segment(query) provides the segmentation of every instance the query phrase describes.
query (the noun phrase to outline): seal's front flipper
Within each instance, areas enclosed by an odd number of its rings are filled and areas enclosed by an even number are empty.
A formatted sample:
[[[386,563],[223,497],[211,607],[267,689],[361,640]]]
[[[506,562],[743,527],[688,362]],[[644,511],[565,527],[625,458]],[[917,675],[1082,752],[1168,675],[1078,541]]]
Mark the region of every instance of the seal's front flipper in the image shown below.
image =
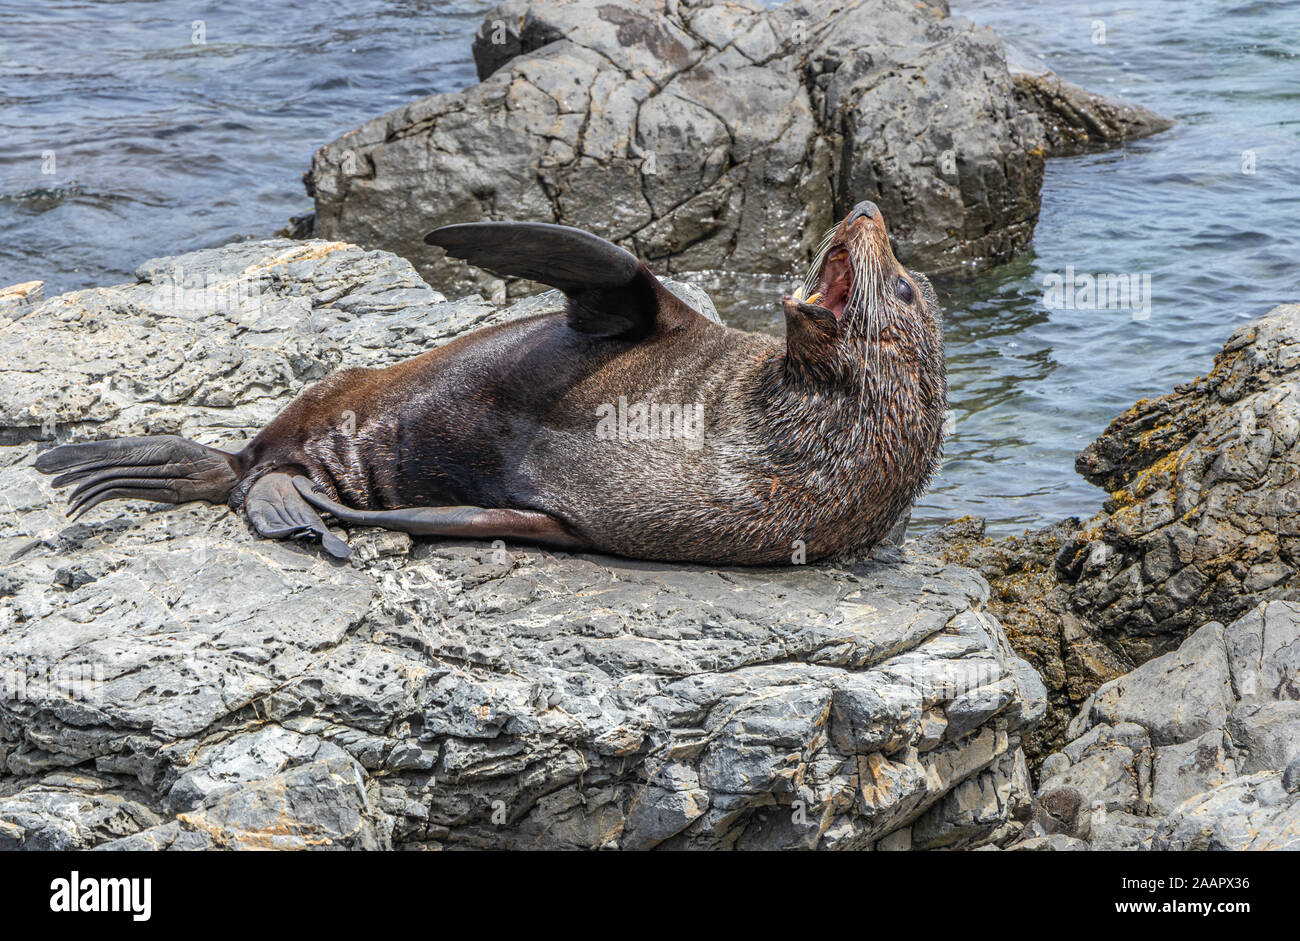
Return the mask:
[[[223,504],[238,481],[234,455],[175,436],[153,436],[116,439],[59,446],[38,456],[35,462],[36,470],[46,474],[59,474],[52,483],[57,488],[77,484],[69,496],[69,516],[74,519],[99,503],[112,499],[137,499],[172,504],[201,501]]]
[[[292,479],[301,496],[317,508],[328,512],[343,522],[355,525],[380,527],[422,536],[456,536],[481,539],[515,539],[569,549],[591,548],[589,543],[570,532],[558,519],[542,512],[511,509],[496,509],[467,506],[414,507],[392,510],[356,510],[339,504],[316,490],[309,479],[300,476]]]
[[[657,328],[670,329],[696,313],[664,288],[655,276],[629,252],[589,232],[562,225],[526,222],[478,222],[443,226],[425,235],[425,242],[443,248],[451,255],[504,276],[526,278],[561,289],[568,296],[567,315],[571,328],[595,336],[639,339]]]
[[[244,504],[244,509],[253,528],[261,536],[276,539],[299,538],[313,534],[319,537],[323,548],[335,558],[346,559],[350,553],[349,545],[328,530],[319,514],[303,499],[294,483],[300,481],[310,488],[313,484],[307,478],[274,471],[259,478],[250,490]]]

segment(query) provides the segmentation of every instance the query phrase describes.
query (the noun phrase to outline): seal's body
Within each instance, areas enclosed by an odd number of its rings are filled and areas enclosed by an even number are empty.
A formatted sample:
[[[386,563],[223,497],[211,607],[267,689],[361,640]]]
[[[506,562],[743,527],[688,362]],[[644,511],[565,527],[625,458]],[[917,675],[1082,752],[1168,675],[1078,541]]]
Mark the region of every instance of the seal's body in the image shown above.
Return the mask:
[[[929,285],[896,265],[875,205],[862,203],[829,237],[810,278],[821,289],[808,300],[785,298],[786,342],[714,324],[678,299],[628,253],[585,232],[541,223],[477,223],[435,229],[428,240],[486,268],[559,286],[568,296],[567,310],[489,327],[385,370],[343,369],[307,390],[239,452],[232,455],[170,436],[62,446],[39,457],[37,467],[77,486],[72,498],[78,512],[113,497],[223,501],[244,509],[260,534],[279,537],[318,533],[331,553],[345,555],[347,546],[327,531],[316,510],[327,510],[346,523],[385,526],[418,534],[510,538],[650,559],[761,564],[825,557],[879,540],[931,476],[940,450],[946,389],[937,308]]]

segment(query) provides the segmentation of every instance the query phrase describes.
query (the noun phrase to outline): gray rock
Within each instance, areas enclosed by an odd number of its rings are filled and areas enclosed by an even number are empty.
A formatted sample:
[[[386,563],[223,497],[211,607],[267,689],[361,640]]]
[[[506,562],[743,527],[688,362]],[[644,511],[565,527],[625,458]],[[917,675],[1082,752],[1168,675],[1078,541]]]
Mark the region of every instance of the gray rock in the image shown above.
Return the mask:
[[[31,307],[44,299],[44,282],[37,280],[22,283],[0,288],[0,326],[6,321],[15,319],[23,313],[23,309]]]
[[[1237,777],[1237,767],[1228,742],[1221,730],[1213,730],[1193,740],[1159,747],[1155,752],[1151,805],[1152,812],[1157,815],[1170,813],[1180,804]]]
[[[1290,794],[1294,794],[1300,791],[1300,759],[1295,759],[1287,765],[1282,778],[1282,784],[1285,791]]]
[[[277,725],[270,725],[199,748],[178,778],[165,793],[169,808],[179,812],[213,804],[221,797],[252,782],[273,777],[288,769],[316,761],[337,760],[346,764],[348,754],[336,745],[313,736],[304,735]]]
[[[1285,790],[1280,772],[1264,772],[1240,777],[1182,805],[1159,824],[1154,833],[1152,848],[1160,850],[1300,850],[1300,797]]]
[[[1177,647],[1190,632],[1208,622],[1230,623],[1266,599],[1300,599],[1297,570],[1300,532],[1300,305],[1288,304],[1234,331],[1209,375],[1158,398],[1142,401],[1115,420],[1101,437],[1081,453],[1076,466],[1083,475],[1112,494],[1103,508],[1061,551],[1058,568],[1072,608],[1108,644],[1135,663]],[[1295,682],[1294,661],[1287,661],[1292,673],[1255,678],[1260,682]]]
[[[1085,705],[1070,727],[1070,733],[1076,736],[1099,724],[1133,723],[1146,729],[1154,746],[1190,741],[1210,730],[1222,731],[1233,696],[1229,667],[1224,651],[1224,630],[1220,624],[1206,624],[1176,651],[1146,663],[1125,676],[1103,685]]]
[[[1085,804],[1111,811],[1146,814],[1151,804],[1152,751],[1148,732],[1138,724],[1122,723],[1116,726],[1102,724],[1075,739],[1060,753],[1068,763],[1063,767],[1054,764],[1054,773],[1041,779],[1039,787],[1041,793],[1070,787],[1081,793]]]
[[[1060,833],[1035,837],[1013,845],[1007,848],[1008,850],[1021,851],[1082,851],[1090,848],[1086,842]]]
[[[424,245],[422,235],[437,224],[506,217],[560,222],[594,230],[670,271],[717,269],[783,274],[805,265],[825,229],[860,199],[880,204],[901,260],[931,274],[1007,260],[1028,244],[1037,217],[1044,158],[1050,144],[1039,115],[1049,116],[1053,139],[1110,142],[1153,132],[1159,125],[1049,77],[1014,83],[994,32],[947,14],[947,4],[878,0],[833,6],[797,0],[769,8],[757,3],[669,3],[658,0],[506,0],[487,13],[473,45],[480,83],[462,92],[430,96],[369,121],[318,151],[309,178],[316,205],[315,234],[395,251],[437,284],[482,285],[482,277]]]
[[[1124,813],[1109,812],[1102,809],[1094,809],[1090,835],[1087,845],[1090,849],[1098,851],[1145,851],[1151,849],[1153,834],[1150,817]]]
[[[1076,789],[1094,812],[1090,842],[1094,848],[1219,849],[1262,849],[1300,846],[1300,797],[1287,775],[1300,756],[1300,696],[1296,689],[1295,649],[1300,638],[1300,604],[1279,601],[1263,604],[1226,628],[1214,622],[1204,626],[1178,648],[1099,688],[1070,727],[1074,740],[1043,763],[1040,793],[1067,786]]]
[[[721,319],[711,298],[702,288],[688,282],[666,279],[665,284],[670,291],[706,317],[716,323],[722,323]]]
[[[307,763],[283,773],[256,778],[223,794],[199,809],[176,815],[174,820],[94,847],[101,850],[292,849],[348,849],[371,850],[391,848],[392,818],[371,808],[366,792],[366,773],[356,761],[345,756]]]
[[[1300,702],[1292,701],[1241,704],[1229,716],[1227,731],[1234,746],[1238,771],[1244,773],[1287,768],[1300,758]]]
[[[1300,767],[1300,600],[1296,511],[1300,506],[1300,305],[1284,305],[1233,333],[1210,375],[1156,400],[1144,400],[1122,415],[1078,459],[1079,472],[1112,493],[1101,513],[1084,525],[1075,520],[995,544],[986,539],[979,520],[960,520],[923,541],[926,549],[948,561],[970,564],[991,580],[993,613],[1006,625],[1013,647],[1044,674],[1049,696],[1048,720],[1029,744],[1031,762],[1042,742],[1058,746],[1040,759],[1040,795],[1073,788],[1091,810],[1089,844],[1096,849],[1278,848],[1295,846]],[[994,838],[1004,846],[1047,839],[1049,827],[1037,819],[1011,841],[1004,832]],[[1062,721],[1084,694],[1072,721]]]
[[[1026,110],[1036,114],[1043,128],[1049,156],[1066,156],[1113,146],[1118,142],[1146,137],[1169,128],[1174,123],[1140,106],[1111,101],[1061,79],[1032,58],[1009,49],[1007,57],[1016,101]]]
[[[1030,819],[1018,838],[1018,842],[1059,834],[1074,838],[1086,840],[1090,836],[1092,813],[1085,797],[1076,787],[1064,786],[1051,789],[1042,789],[1035,797],[1030,809]]]
[[[976,845],[995,838],[999,832],[1010,826],[1009,822],[1021,808],[1027,805],[1031,790],[1027,766],[1021,752],[1005,755],[998,765],[962,782],[916,821],[909,829],[907,849],[930,849]]]
[[[1157,399],[1141,401],[1119,417],[1078,457],[1078,471],[1111,494],[1099,513],[1084,524],[1072,518],[1047,528],[994,542],[985,538],[982,520],[963,518],[924,539],[925,550],[950,562],[974,567],[992,584],[991,611],[1005,627],[1017,651],[1043,676],[1049,700],[1046,720],[1025,741],[1031,769],[1082,733],[1079,710],[1110,707],[1092,697],[1099,687],[1180,646],[1196,631],[1212,631],[1179,654],[1195,661],[1204,653],[1223,679],[1232,671],[1240,686],[1230,691],[1202,682],[1177,693],[1182,708],[1168,711],[1165,684],[1146,702],[1120,685],[1109,688],[1149,721],[1158,747],[1222,728],[1231,702],[1267,704],[1295,699],[1300,644],[1271,645],[1272,659],[1261,657],[1261,637],[1273,630],[1295,631],[1287,616],[1273,628],[1260,627],[1250,612],[1265,600],[1300,600],[1300,353],[1300,305],[1288,304],[1234,331],[1210,374]],[[1291,708],[1269,704],[1259,717],[1238,716],[1237,731],[1247,738],[1258,723],[1255,752],[1270,752],[1262,767],[1276,768],[1293,747],[1270,717]],[[1149,672],[1137,672],[1124,683],[1149,683]],[[1225,644],[1231,665],[1213,647]],[[1258,767],[1238,764],[1238,774]],[[1208,696],[1202,703],[1181,696]],[[1250,760],[1240,745],[1238,760]]]
[[[312,545],[259,540],[226,507],[107,503],[71,524],[32,458],[56,440],[174,431],[213,445],[237,446],[311,382],[340,366],[384,366],[490,322],[559,306],[554,292],[502,309],[478,298],[447,302],[398,257],[338,243],[276,241],[240,244],[142,264],[138,283],[61,295],[35,306],[0,337],[0,681],[0,846],[145,849],[350,847],[869,848],[878,844],[964,847],[995,839],[1030,796],[1020,736],[1044,711],[1044,688],[985,610],[989,587],[975,572],[894,548],[891,559],[775,569],[679,567],[498,545],[420,540],[381,531],[353,530],[351,563],[333,563]]]
[[[73,771],[45,774],[39,782],[13,788],[8,780],[4,782],[0,806],[0,849],[65,850],[85,849],[162,823],[162,818],[136,796],[110,777]]]
[[[974,568],[991,583],[990,611],[1003,624],[1015,649],[1042,678],[1047,699],[1045,719],[1025,737],[1025,750],[1032,769],[1036,769],[1046,757],[1066,745],[1070,721],[1097,687],[1130,671],[1133,665],[1096,637],[1087,624],[1070,611],[1068,593],[1058,582],[1055,561],[1064,544],[1068,544],[1079,531],[1079,520],[1071,518],[1048,528],[994,541],[987,538],[983,519],[965,516],[920,538],[918,548],[951,562]]]

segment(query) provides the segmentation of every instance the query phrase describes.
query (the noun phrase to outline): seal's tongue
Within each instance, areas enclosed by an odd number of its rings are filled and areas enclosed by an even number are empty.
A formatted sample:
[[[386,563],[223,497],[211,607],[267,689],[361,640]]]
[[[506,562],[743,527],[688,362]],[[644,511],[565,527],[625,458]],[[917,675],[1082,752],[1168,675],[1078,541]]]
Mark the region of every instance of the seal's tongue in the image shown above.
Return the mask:
[[[815,303],[831,312],[837,320],[841,319],[848,301],[852,286],[852,269],[847,251],[839,248],[828,256],[822,268]],[[809,302],[815,302],[810,297]]]

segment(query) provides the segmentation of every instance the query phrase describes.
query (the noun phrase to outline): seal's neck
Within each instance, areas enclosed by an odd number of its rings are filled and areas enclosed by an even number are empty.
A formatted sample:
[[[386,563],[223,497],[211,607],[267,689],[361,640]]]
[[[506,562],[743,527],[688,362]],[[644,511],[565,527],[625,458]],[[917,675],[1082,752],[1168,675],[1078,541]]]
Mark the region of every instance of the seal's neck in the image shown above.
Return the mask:
[[[809,487],[821,490],[821,498],[852,507],[852,524],[861,543],[880,538],[896,518],[918,496],[938,465],[947,396],[942,344],[937,323],[920,321],[898,327],[889,324],[873,339],[838,337],[831,344],[817,335],[788,334],[785,355],[773,359],[767,370],[768,407],[763,412],[776,461],[794,461],[808,469]]]
[[[792,347],[780,361],[770,413],[777,424],[792,426],[798,443],[812,448],[829,449],[850,461],[875,459],[882,448],[893,454],[904,448],[927,444],[928,435],[916,436],[916,424],[937,417],[942,422],[942,388],[930,388],[926,378],[937,369],[942,376],[942,362],[935,363],[920,350],[889,343],[845,342],[833,357],[805,358]]]

